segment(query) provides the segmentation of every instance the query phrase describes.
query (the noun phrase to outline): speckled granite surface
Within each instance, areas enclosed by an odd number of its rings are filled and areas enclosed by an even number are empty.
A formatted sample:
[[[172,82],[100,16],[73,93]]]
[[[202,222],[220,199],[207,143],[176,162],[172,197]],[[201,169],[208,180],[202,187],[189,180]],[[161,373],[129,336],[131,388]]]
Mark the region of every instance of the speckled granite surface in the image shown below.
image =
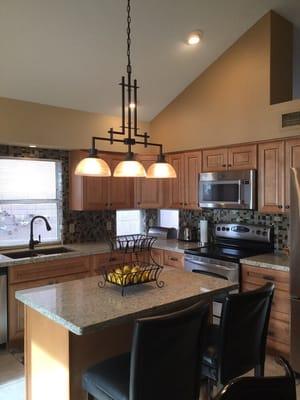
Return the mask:
[[[126,296],[121,297],[120,288],[109,284],[103,288],[98,288],[99,277],[93,277],[59,284],[24,290],[16,292],[16,298],[25,304],[52,320],[62,325],[74,334],[81,335],[99,330],[111,325],[131,321],[137,318],[161,312],[167,312],[170,306],[179,305],[185,301],[210,296],[216,293],[237,287],[224,280],[177,270],[167,270],[162,272],[161,278],[165,283],[164,288],[157,288],[154,283],[137,286],[128,289]]]
[[[245,264],[257,267],[265,268],[283,271],[289,271],[289,258],[287,255],[281,254],[262,254],[264,255],[259,255],[247,258],[241,260],[241,263],[245,263]]]
[[[92,242],[88,243],[83,243],[68,245],[63,246],[70,249],[74,251],[67,253],[52,255],[42,255],[35,257],[31,257],[15,260],[11,259],[0,254],[0,267],[6,267],[30,263],[39,263],[45,261],[49,261],[59,259],[71,258],[74,257],[91,255],[109,252],[110,250],[110,245],[106,242]],[[169,239],[165,240],[161,239],[155,242],[153,247],[155,248],[173,251],[183,253],[185,249],[190,248],[198,247],[201,245],[199,243],[191,242],[183,242],[173,239]],[[37,247],[37,249],[41,249],[44,247]],[[4,251],[2,252],[8,253],[8,251]],[[52,247],[54,246],[48,246],[47,248]]]

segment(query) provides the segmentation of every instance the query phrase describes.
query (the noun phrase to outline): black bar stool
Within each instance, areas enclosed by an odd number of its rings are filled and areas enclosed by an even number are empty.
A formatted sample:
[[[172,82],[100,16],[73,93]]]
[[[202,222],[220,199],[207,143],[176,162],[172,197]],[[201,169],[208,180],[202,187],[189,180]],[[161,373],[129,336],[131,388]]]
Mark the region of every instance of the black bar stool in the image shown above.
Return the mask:
[[[205,341],[209,306],[202,301],[192,306],[180,311],[165,315],[140,319],[135,322],[133,341],[131,353],[124,354],[104,361],[88,369],[83,375],[83,388],[89,393],[89,399],[106,400],[164,400],[168,399],[177,400],[198,400],[200,391],[201,363]]]
[[[208,331],[207,344],[202,363],[202,376],[208,379],[208,383],[207,390],[209,399],[214,385],[225,385],[232,379],[242,375],[250,370],[255,369],[255,376],[264,376],[265,351],[267,334],[272,301],[274,290],[274,284],[268,283],[263,287],[252,291],[235,294],[229,294],[226,298],[223,306],[220,325],[210,325]]]
[[[292,370],[288,363],[285,359],[281,358],[280,361],[286,372],[286,376],[272,377],[244,377],[235,379],[231,382],[216,396],[215,400],[241,400],[239,399],[248,400],[264,400],[268,399],[277,400],[296,400],[296,388],[294,375]]]

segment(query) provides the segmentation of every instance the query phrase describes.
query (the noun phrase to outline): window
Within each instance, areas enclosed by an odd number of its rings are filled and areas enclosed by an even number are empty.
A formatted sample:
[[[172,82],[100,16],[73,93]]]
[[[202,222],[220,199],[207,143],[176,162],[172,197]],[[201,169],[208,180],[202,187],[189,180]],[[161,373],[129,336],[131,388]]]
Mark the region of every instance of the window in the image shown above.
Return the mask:
[[[116,215],[116,230],[117,236],[123,235],[134,234],[138,234],[142,233],[142,215],[140,210],[117,210]]]
[[[162,227],[179,229],[179,211],[177,210],[163,209],[161,210],[159,210],[159,225]]]
[[[30,222],[33,216],[38,215],[46,216],[53,230],[47,232],[44,221],[38,219],[34,223],[34,233],[36,238],[40,234],[43,242],[54,242],[60,240],[60,214],[59,188],[57,176],[60,165],[59,161],[18,159],[19,158],[0,158],[0,246],[4,247],[27,244],[29,242]]]

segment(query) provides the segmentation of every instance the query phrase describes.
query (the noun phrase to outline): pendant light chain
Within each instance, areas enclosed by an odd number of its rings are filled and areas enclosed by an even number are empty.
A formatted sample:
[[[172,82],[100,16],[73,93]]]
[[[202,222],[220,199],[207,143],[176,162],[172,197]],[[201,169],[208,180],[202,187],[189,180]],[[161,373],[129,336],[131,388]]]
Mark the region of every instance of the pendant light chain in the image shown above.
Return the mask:
[[[131,17],[130,13],[131,11],[131,7],[130,0],[128,0],[127,7],[127,59],[128,57],[127,72],[129,74],[131,74],[132,70],[131,63]]]

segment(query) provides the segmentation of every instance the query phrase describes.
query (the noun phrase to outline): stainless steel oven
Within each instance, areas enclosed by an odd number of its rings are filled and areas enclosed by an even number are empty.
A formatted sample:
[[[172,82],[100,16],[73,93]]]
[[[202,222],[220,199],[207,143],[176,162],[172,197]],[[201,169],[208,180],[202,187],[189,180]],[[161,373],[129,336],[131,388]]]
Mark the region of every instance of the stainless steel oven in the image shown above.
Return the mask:
[[[256,170],[244,170],[242,171],[229,171],[209,173],[203,173],[199,174],[199,207],[210,208],[220,208],[243,209],[256,209],[256,199],[257,193],[256,186]]]
[[[239,262],[232,262],[209,258],[195,255],[185,254],[184,263],[184,267],[186,271],[203,274],[204,275],[225,279],[233,283],[239,284]],[[222,305],[224,300],[224,295],[216,297],[213,303],[213,322],[218,324],[220,319],[222,309]],[[236,293],[239,290],[235,290],[230,293]]]

